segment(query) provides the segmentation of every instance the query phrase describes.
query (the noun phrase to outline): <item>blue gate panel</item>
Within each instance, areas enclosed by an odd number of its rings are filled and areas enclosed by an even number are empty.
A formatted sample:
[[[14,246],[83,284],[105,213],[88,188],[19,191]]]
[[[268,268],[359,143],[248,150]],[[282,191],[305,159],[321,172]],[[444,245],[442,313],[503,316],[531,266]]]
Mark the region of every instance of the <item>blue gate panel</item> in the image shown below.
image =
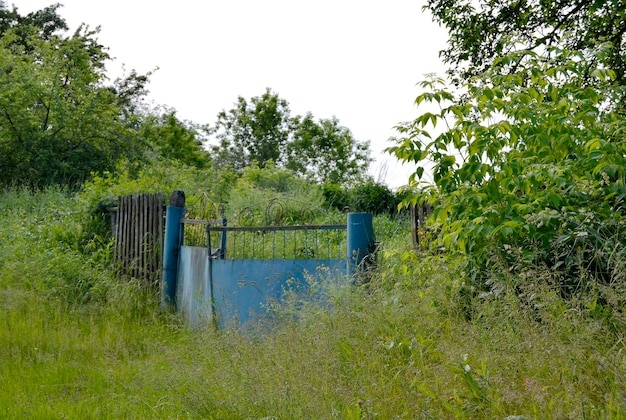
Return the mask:
[[[176,289],[176,308],[191,325],[197,325],[203,321],[210,321],[213,315],[211,306],[212,302],[211,289],[209,279],[209,265],[208,252],[207,248],[182,246],[180,248],[178,270]]]
[[[243,326],[246,322],[265,316],[268,302],[280,301],[286,290],[295,290],[302,293],[307,293],[308,287],[307,274],[319,280],[338,280],[345,277],[346,260],[298,259],[271,259],[265,260],[249,259],[241,260],[234,259],[230,260],[212,260],[212,276],[215,312],[219,329]],[[325,267],[329,270],[318,270],[319,267]]]
[[[307,277],[322,281],[339,281],[345,278],[346,261],[331,259],[270,259],[266,260],[250,259],[209,259],[207,248],[202,247],[180,246],[178,272],[176,288],[176,308],[190,325],[200,325],[215,320],[220,329],[243,326],[247,322],[267,315],[267,303],[279,301],[287,290],[294,290],[305,295],[308,291],[309,282]]]
[[[240,327],[252,319],[256,319],[265,315],[267,304],[271,302],[280,301],[286,290],[295,290],[301,293],[307,293],[308,289],[307,275],[317,278],[321,276],[333,279],[339,279],[345,277],[346,260],[290,260],[275,259],[271,260],[212,260],[214,302],[218,328]],[[319,271],[318,267],[325,267],[330,270]]]

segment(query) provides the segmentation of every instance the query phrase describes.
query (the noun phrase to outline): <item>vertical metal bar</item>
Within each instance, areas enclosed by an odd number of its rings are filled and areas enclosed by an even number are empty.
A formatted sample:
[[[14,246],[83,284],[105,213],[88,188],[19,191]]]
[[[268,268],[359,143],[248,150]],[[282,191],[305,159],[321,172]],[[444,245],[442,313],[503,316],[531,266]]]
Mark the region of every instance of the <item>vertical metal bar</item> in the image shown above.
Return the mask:
[[[341,256],[342,252],[341,245],[342,240],[341,240],[343,235],[336,235],[337,241],[337,255],[340,256]]]
[[[226,229],[225,229],[221,231],[221,241],[220,249],[221,247],[220,255],[220,259],[225,259],[226,254],[227,238],[227,233]],[[222,226],[225,227],[227,226],[227,219],[223,218],[222,219]]]
[[[207,236],[208,258],[208,274],[210,297],[211,318],[215,323],[216,328],[217,326],[216,321],[217,319],[215,309],[215,304],[214,293],[212,269],[213,259],[211,248],[211,237],[210,224],[207,224],[206,229]]]
[[[272,232],[273,245],[272,252],[272,259],[275,259],[276,257],[276,236],[277,234],[275,230],[274,232]]]
[[[211,237],[210,224],[206,224],[207,245],[209,258],[213,257],[212,256],[211,241]]]
[[[327,233],[326,238],[327,254],[327,258],[330,259],[332,258],[331,253],[331,238]]]
[[[241,255],[242,260],[244,258],[245,258],[246,239],[246,233],[244,230],[242,237],[243,235],[242,257]]]

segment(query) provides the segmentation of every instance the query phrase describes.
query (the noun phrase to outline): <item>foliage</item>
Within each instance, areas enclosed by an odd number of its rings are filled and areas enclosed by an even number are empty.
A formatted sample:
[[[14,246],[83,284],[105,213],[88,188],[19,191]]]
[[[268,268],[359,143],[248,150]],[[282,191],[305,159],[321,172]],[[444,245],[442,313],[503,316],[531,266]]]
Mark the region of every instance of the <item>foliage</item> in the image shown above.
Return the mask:
[[[142,140],[146,142],[156,155],[164,159],[175,160],[185,165],[200,168],[207,168],[210,163],[210,157],[208,153],[202,146],[197,127],[190,123],[179,120],[174,110],[169,110],[161,114],[149,114],[144,117],[140,129],[140,135]]]
[[[395,194],[384,184],[368,179],[367,181],[357,184],[351,188],[352,204],[351,211],[367,212],[377,214],[393,214],[397,213],[399,201]]]
[[[540,53],[550,47],[559,46],[564,49],[585,52],[593,51],[600,42],[609,44],[605,55],[593,57],[599,61],[595,66],[612,70],[615,75],[615,81],[622,86],[626,84],[625,36],[626,30],[626,4],[623,0],[605,1],[594,1],[588,0],[547,2],[538,0],[494,0],[468,1],[429,0],[423,8],[432,12],[434,20],[447,28],[450,36],[447,49],[442,52],[443,60],[450,65],[450,72],[466,78],[486,70],[499,57],[526,50]],[[589,78],[588,85],[593,87],[593,78]]]
[[[57,10],[62,6],[58,3],[44,8],[44,9],[30,13],[25,16],[20,15],[16,7],[13,5],[12,9],[8,9],[6,1],[0,1],[0,33],[4,33],[13,28],[18,36],[17,42],[28,48],[28,36],[35,34],[42,39],[49,40],[56,37],[57,33],[68,30],[69,28],[65,20],[58,14]]]
[[[304,117],[297,116],[293,120],[294,129],[293,138],[287,145],[285,153],[287,156],[285,166],[306,177],[319,183],[348,184],[361,181],[371,160],[369,153],[369,142],[359,142],[354,139],[350,130],[340,125],[336,117],[315,121],[311,113],[307,113]]]
[[[0,263],[3,267],[3,282],[4,290],[25,290],[45,296],[57,298],[70,305],[105,301],[108,293],[107,283],[110,279],[107,275],[107,270],[110,260],[107,247],[95,238],[84,242],[80,219],[76,217],[76,200],[67,192],[57,188],[50,188],[44,191],[34,194],[26,189],[3,191],[0,196],[0,210],[3,215],[0,228],[3,244],[0,253]]]
[[[4,128],[0,133],[0,185],[24,184],[34,187],[59,184],[75,187],[92,175],[115,170],[119,161],[139,162],[157,158],[174,159],[190,165],[205,167],[208,162],[208,153],[202,149],[199,137],[200,127],[180,121],[172,110],[162,113],[147,107],[144,101],[151,72],[139,75],[135,70],[106,86],[105,62],[110,59],[107,49],[98,42],[99,27],[93,30],[83,25],[73,34],[67,35],[67,24],[57,11],[60,6],[55,5],[22,17],[14,7],[10,12],[2,2],[0,9],[0,126]]]
[[[269,89],[261,97],[253,97],[249,102],[244,97],[239,97],[233,109],[221,111],[211,133],[217,143],[211,147],[215,165],[220,166],[227,165],[239,171],[248,166],[255,164],[262,168],[270,161],[280,167],[285,167],[312,180],[322,182],[347,183],[363,177],[371,160],[369,156],[369,143],[356,141],[348,129],[340,125],[337,118],[316,122],[310,112],[304,117],[291,117],[288,102]]]
[[[99,31],[81,25],[72,36],[65,36],[66,23],[58,14],[56,5],[22,18],[15,9],[10,12],[2,7],[0,41],[0,125],[0,185],[12,185],[18,182],[37,187],[52,184],[76,185],[89,177],[91,173],[114,169],[116,164],[122,157],[133,160],[143,156],[143,150],[139,146],[136,133],[122,116],[123,98],[116,95],[116,90],[105,86],[105,61],[111,58],[97,39]]]
[[[253,166],[245,168],[241,177],[233,186],[228,201],[226,211],[227,217],[233,224],[257,226],[269,225],[300,224],[310,223],[322,214],[324,200],[320,189],[316,184],[299,177],[293,172],[287,169],[277,168],[270,162],[263,168]]]
[[[551,47],[545,56],[524,52],[497,59],[489,70],[467,82],[462,100],[446,90],[442,79],[432,78],[421,84],[427,90],[416,99],[417,104],[434,103],[440,107],[439,112],[425,112],[414,121],[398,127],[402,137],[389,151],[402,160],[421,163],[422,167],[410,178],[415,182],[424,176],[424,162],[433,161],[433,185],[425,188],[435,206],[433,219],[441,230],[441,240],[448,251],[465,253],[470,263],[467,273],[477,287],[499,290],[498,273],[524,264],[543,265],[557,274],[555,278],[566,294],[586,290],[588,278],[604,284],[622,283],[626,252],[626,229],[624,215],[626,152],[626,122],[615,108],[622,91],[614,85],[615,73],[600,66],[590,69],[605,52],[601,47],[592,56]],[[439,135],[432,135],[424,128],[444,121],[451,125]],[[588,74],[593,74],[594,88],[584,86],[580,80]]]
[[[118,157],[126,150],[122,131],[116,122],[117,110],[114,96],[98,85],[104,76],[101,67],[107,57],[99,45],[94,44],[96,32],[82,28],[72,37],[64,40],[56,38],[46,41],[30,35],[24,42],[33,52],[25,55],[25,47],[16,41],[18,37],[12,28],[0,37],[0,90],[0,125],[5,129],[0,132],[0,152],[1,184],[9,185],[18,180],[33,185],[43,185],[53,183],[73,184],[86,178],[91,171],[110,168]]]
[[[249,103],[244,97],[238,97],[235,107],[228,111],[222,110],[218,115],[213,132],[220,145],[212,147],[218,165],[229,164],[238,171],[254,163],[263,168],[268,161],[280,162],[282,150],[289,139],[290,123],[289,106],[287,102],[269,89],[261,96],[252,98]]]
[[[95,236],[105,237],[109,231],[109,208],[115,205],[119,196],[134,194],[163,192],[165,201],[174,190],[184,190],[189,207],[193,207],[195,203],[206,198],[212,203],[223,203],[236,179],[233,172],[204,170],[183,165],[179,161],[165,160],[152,160],[142,168],[137,168],[134,164],[120,163],[114,172],[107,172],[102,175],[95,175],[91,180],[86,182],[78,196],[81,206],[81,211],[85,233],[88,238]]]
[[[391,191],[385,184],[379,183],[370,178],[360,182],[347,187],[343,187],[336,184],[323,184],[322,188],[324,196],[328,205],[342,211],[348,210],[352,212],[368,212],[374,214],[395,214],[401,201],[398,195]]]

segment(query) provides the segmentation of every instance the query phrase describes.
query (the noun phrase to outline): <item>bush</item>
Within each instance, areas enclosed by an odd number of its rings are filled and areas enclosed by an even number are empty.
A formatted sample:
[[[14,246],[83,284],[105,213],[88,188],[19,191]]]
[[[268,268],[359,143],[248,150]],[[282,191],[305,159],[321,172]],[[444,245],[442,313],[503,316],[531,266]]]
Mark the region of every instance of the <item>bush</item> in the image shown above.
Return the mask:
[[[290,170],[277,168],[271,163],[262,168],[252,166],[245,168],[241,177],[232,188],[227,205],[227,218],[235,224],[246,225],[264,225],[303,224],[310,223],[324,216],[323,207],[324,200],[320,187],[316,184],[299,177]]]
[[[395,214],[401,201],[398,195],[394,194],[387,186],[370,179],[358,184],[348,187],[342,187],[336,184],[325,184],[322,190],[325,198],[328,205],[342,211],[348,210],[352,212],[368,212],[374,214]]]
[[[623,286],[626,261],[626,221],[624,214],[626,156],[624,146],[626,122],[616,100],[621,89],[613,84],[614,74],[599,67],[593,57],[553,48],[540,57],[527,51],[498,59],[490,70],[466,83],[466,92],[458,97],[447,91],[443,79],[432,78],[421,84],[427,90],[415,100],[418,104],[433,102],[441,106],[439,113],[425,112],[414,121],[398,128],[404,136],[389,151],[404,161],[435,163],[432,172],[434,184],[423,189],[435,207],[430,223],[441,229],[440,244],[457,259],[459,254],[467,263],[465,272],[470,291],[496,293],[507,288],[521,290],[537,277],[523,275],[528,267],[540,267],[554,273],[550,277],[565,298],[579,297],[598,286]],[[450,129],[435,137],[423,129],[428,125],[435,126],[438,121],[445,121]],[[411,177],[415,183],[424,176],[425,164]],[[624,296],[614,309],[622,311],[626,301]],[[587,87],[592,78],[594,88]]]
[[[201,214],[204,209],[196,209],[198,203],[204,203],[208,200],[213,203],[219,203],[224,202],[228,192],[236,179],[234,173],[227,170],[216,171],[199,169],[168,160],[155,160],[142,168],[136,169],[127,164],[120,165],[115,173],[106,173],[102,176],[95,176],[92,180],[85,183],[79,197],[87,237],[100,236],[106,237],[110,231],[110,216],[109,209],[116,205],[118,196],[135,194],[163,192],[166,203],[170,193],[176,189],[183,190],[186,194],[188,206]]]

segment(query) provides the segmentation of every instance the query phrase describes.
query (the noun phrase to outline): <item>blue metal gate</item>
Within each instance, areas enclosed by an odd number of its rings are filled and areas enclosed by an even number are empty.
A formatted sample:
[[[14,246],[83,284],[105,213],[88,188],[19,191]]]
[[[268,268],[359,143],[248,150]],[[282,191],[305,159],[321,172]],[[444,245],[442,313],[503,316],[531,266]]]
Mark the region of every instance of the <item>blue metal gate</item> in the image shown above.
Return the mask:
[[[328,225],[272,226],[226,226],[226,220],[190,220],[182,218],[186,211],[179,203],[167,207],[164,260],[163,295],[163,305],[173,305],[191,325],[213,322],[221,329],[243,326],[253,320],[267,316],[268,305],[273,302],[279,302],[289,290],[308,295],[311,281],[349,282],[349,278],[363,265],[373,251],[374,243],[371,213],[352,213],[347,215],[347,224]],[[198,231],[203,232],[205,240],[202,245],[185,240],[186,235],[198,237]]]

